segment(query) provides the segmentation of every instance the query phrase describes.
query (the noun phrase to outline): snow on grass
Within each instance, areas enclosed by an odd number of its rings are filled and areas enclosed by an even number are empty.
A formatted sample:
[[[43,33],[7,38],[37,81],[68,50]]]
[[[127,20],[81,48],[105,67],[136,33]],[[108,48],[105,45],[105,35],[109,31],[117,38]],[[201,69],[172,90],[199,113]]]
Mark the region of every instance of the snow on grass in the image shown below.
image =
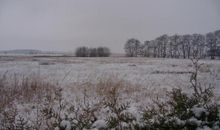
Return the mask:
[[[109,87],[106,80],[110,80],[117,83],[123,83],[119,97],[121,102],[126,102],[130,103],[128,111],[134,115],[137,119],[141,118],[138,110],[142,106],[146,106],[150,103],[152,99],[161,98],[165,98],[166,91],[177,87],[182,89],[187,92],[189,86],[190,74],[192,70],[192,65],[190,60],[176,59],[161,59],[139,58],[80,58],[56,58],[52,57],[44,58],[30,58],[32,57],[17,59],[14,57],[13,61],[0,59],[0,73],[4,74],[6,71],[8,75],[11,75],[11,79],[13,82],[13,75],[18,75],[21,77],[31,77],[31,75],[36,75],[42,79],[56,86],[62,86],[62,98],[66,100],[62,102],[68,103],[67,108],[72,106],[79,107],[85,105],[84,102],[92,107],[102,101],[104,98],[100,87]],[[204,67],[201,68],[200,78],[200,82],[208,86],[210,84],[214,85],[216,95],[220,95],[220,74],[219,76],[220,68],[220,61],[215,61],[203,60],[199,63],[204,63]],[[21,114],[26,115],[28,110],[30,118],[35,118],[36,108],[34,103],[25,104],[20,102],[22,104],[16,104]],[[101,109],[97,114],[98,120],[93,124],[95,128],[103,127],[106,125],[104,121],[105,117],[108,113],[108,109]],[[60,124],[69,129],[69,123],[64,120]],[[196,108],[195,112],[198,117],[201,111]],[[107,84],[102,84],[103,80]],[[220,100],[220,96],[216,98]],[[195,122],[195,119],[191,120]]]

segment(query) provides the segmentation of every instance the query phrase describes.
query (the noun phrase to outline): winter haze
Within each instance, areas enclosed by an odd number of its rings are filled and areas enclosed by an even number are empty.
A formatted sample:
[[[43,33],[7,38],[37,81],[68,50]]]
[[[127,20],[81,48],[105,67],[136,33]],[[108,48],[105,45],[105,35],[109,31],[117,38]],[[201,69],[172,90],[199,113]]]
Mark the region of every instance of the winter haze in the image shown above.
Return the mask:
[[[0,130],[220,130],[220,0],[0,0]]]
[[[35,49],[55,51],[74,51],[75,48],[79,46],[107,46],[114,52],[123,53],[123,47],[126,40],[133,37],[141,40],[141,41],[153,39],[163,34],[168,34],[172,35],[176,33],[183,34],[201,33],[203,34],[220,28],[220,0],[107,0],[37,0],[0,0],[0,42],[1,50],[18,49]]]

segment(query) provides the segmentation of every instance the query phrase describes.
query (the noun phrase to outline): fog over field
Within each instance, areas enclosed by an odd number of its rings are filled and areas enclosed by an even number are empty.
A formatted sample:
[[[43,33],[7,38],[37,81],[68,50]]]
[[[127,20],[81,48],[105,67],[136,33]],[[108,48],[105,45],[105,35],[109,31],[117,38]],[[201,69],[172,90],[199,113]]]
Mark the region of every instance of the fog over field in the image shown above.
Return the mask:
[[[161,35],[166,34],[172,35],[176,34],[188,34],[199,33],[204,34],[216,30],[220,28],[220,4],[219,0],[177,0],[135,0],[112,0],[108,1],[98,0],[87,1],[77,0],[21,0],[17,1],[11,0],[0,0],[0,40],[1,50],[22,49],[34,49],[54,51],[74,51],[77,46],[87,46],[91,47],[100,46],[106,46],[116,53],[123,53],[123,44],[130,38],[137,38],[142,41],[151,40]]]

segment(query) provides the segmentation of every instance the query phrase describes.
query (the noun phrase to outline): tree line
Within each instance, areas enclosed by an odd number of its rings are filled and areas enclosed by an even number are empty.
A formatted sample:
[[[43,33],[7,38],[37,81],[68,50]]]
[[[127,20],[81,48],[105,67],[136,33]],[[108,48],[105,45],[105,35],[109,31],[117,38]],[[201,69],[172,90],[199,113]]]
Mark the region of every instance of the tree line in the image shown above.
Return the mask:
[[[78,57],[109,57],[111,53],[109,48],[105,47],[90,48],[83,46],[82,47],[78,47],[75,52],[75,56]]]
[[[127,41],[124,46],[124,51],[125,49],[126,56],[131,57],[139,57],[137,56],[143,57],[174,58],[189,58],[194,57],[203,58],[210,57],[211,59],[215,59],[216,57],[220,57],[220,30],[216,30],[218,31],[210,32],[204,35],[200,34],[194,34],[190,35],[190,34],[183,35],[179,35],[175,34],[176,35],[169,36],[166,34],[160,36],[153,40],[149,41],[148,40],[143,43],[141,43],[138,39],[132,38]]]

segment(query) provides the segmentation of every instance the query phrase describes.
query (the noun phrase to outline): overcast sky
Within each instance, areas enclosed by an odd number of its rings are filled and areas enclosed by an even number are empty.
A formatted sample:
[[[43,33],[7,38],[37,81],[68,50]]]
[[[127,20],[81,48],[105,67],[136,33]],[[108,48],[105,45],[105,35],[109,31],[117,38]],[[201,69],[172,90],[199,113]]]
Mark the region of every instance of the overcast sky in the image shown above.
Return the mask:
[[[54,51],[74,51],[76,47],[85,45],[90,47],[101,46],[107,46],[114,52],[123,52],[124,43],[130,38],[138,38],[140,41],[151,40],[163,34],[170,34],[203,33],[201,34],[220,29],[220,0],[0,0],[0,50],[17,49],[36,49]]]

